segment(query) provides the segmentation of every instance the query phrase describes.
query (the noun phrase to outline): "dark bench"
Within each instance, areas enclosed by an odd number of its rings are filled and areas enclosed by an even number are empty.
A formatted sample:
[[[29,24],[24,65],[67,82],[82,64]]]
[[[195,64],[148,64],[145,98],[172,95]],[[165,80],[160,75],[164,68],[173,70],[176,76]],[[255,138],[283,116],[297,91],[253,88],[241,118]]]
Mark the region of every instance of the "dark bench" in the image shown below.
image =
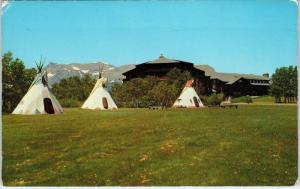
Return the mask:
[[[219,106],[222,108],[228,108],[226,107],[231,108],[236,108],[237,110],[238,106],[239,105],[233,104],[223,104]]]

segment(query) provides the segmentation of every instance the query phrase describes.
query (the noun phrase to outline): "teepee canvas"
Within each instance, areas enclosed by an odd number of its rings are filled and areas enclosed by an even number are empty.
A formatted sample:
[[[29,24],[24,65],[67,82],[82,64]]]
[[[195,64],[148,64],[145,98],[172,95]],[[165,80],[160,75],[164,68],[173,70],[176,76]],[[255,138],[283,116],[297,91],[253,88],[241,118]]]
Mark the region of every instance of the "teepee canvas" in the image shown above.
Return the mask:
[[[117,107],[115,103],[110,95],[103,86],[107,79],[101,78],[99,79],[98,79],[92,91],[87,99],[84,103],[81,108],[88,109],[100,110],[111,109],[117,109]]]
[[[193,80],[188,80],[183,90],[178,98],[175,102],[173,106],[174,107],[181,107],[192,108],[203,107],[203,105],[199,97],[196,92],[192,86],[193,82]]]
[[[36,77],[30,87],[28,91],[19,103],[12,113],[13,114],[29,114],[27,115],[34,114],[58,114],[63,112],[63,109],[58,101],[52,93],[49,87],[48,88],[47,77],[47,73],[46,71],[42,71],[41,68],[40,68],[38,73]]]

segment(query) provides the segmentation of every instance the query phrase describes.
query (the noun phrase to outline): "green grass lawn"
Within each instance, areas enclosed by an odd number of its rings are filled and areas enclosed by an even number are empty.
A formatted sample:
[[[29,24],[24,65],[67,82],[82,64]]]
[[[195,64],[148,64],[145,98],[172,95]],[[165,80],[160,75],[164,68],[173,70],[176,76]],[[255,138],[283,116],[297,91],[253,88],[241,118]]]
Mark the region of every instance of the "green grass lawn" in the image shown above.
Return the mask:
[[[254,104],[275,104],[275,98],[272,96],[262,96],[260,97],[259,97],[252,99]]]
[[[3,115],[3,181],[5,186],[28,185],[52,185],[56,186],[67,185],[73,186],[96,185],[162,185],[166,186],[183,185],[293,185],[297,177],[297,106],[249,106],[245,105],[235,109],[208,108],[200,109],[153,110],[143,109],[120,109],[116,111],[93,111],[77,109],[66,109],[63,115],[39,115],[35,116]]]

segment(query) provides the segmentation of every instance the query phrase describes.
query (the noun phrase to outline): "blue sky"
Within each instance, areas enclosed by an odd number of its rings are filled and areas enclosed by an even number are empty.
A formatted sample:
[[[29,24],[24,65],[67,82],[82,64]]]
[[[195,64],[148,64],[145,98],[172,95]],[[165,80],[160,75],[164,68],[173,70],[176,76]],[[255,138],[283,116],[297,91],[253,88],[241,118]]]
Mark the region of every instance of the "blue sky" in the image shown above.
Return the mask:
[[[217,71],[261,74],[265,72],[273,73],[276,67],[292,65],[297,65],[297,7],[294,2],[287,0],[220,0],[212,1],[206,0],[204,1],[144,1],[140,2],[126,1],[106,1],[102,2],[90,1],[35,2],[29,1],[13,1],[4,10],[2,23],[3,47],[3,52],[12,51],[15,57],[21,58],[28,68],[34,66],[36,61],[42,56],[46,58],[47,62],[66,63],[80,63],[102,61],[118,66],[126,64],[138,64],[149,60],[156,59],[162,52],[166,57],[188,61],[198,64],[207,64],[213,66]]]

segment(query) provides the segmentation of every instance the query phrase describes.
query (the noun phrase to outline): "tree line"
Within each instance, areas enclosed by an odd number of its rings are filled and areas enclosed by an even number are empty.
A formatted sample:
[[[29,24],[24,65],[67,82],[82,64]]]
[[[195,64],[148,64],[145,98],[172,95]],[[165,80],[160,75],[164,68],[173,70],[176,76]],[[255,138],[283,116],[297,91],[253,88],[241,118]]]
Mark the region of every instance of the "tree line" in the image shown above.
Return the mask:
[[[5,112],[12,112],[27,91],[30,86],[36,75],[36,70],[33,68],[29,69],[25,68],[23,61],[17,58],[13,58],[13,56],[12,52],[6,52],[2,57],[2,111]]]
[[[285,102],[283,103],[295,102],[297,99],[298,92],[298,88],[297,71],[297,66],[288,66],[290,67],[285,67],[277,68],[272,76],[271,81],[270,92],[275,98],[275,102],[278,103]]]
[[[144,107],[155,106],[170,107],[180,94],[187,80],[193,78],[189,72],[180,70],[175,68],[168,73],[165,80],[157,77],[152,77],[138,78],[127,81],[122,84],[116,84],[112,86],[111,94],[116,103],[120,107]],[[27,93],[28,89],[35,77],[37,72],[35,68],[26,68],[23,61],[18,58],[14,58],[12,52],[7,52],[2,57],[2,112],[12,112],[22,98]],[[63,79],[52,86],[52,91],[63,107],[80,107],[89,95],[96,82],[96,80],[90,74],[86,74],[81,77],[76,76]],[[297,101],[297,66],[290,66],[286,67],[277,68],[271,79],[270,94],[275,97],[275,102],[282,102],[286,103],[290,102]],[[224,99],[223,94],[213,94],[209,97],[199,95],[204,104],[213,104],[218,103]]]
[[[82,104],[88,97],[96,82],[96,78],[95,80],[90,74],[85,74],[81,77],[77,76],[74,76],[67,78],[62,79],[61,81],[52,85],[52,91],[55,96],[59,101],[63,107],[80,107]]]
[[[174,102],[181,92],[187,80],[192,79],[191,74],[187,71],[182,71],[175,68],[169,72],[166,76],[167,80],[163,80],[157,77],[150,76],[143,78],[137,78],[127,81],[122,84],[114,85],[112,88],[111,94],[117,105],[121,107],[132,107],[137,108],[153,106],[160,106],[164,108],[170,107]]]

